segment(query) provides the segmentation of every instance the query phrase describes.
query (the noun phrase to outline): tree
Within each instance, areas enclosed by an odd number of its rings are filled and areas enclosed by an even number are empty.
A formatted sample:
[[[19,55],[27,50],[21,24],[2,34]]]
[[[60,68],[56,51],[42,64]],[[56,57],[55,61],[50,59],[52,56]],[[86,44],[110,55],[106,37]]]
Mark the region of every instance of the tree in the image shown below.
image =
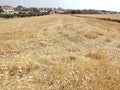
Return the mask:
[[[4,11],[2,9],[0,5],[0,13]]]
[[[72,9],[71,14],[75,14],[76,12],[77,11],[73,10]]]
[[[30,8],[29,11],[30,14],[39,14],[40,13],[38,9],[36,8]]]
[[[19,5],[14,9],[17,11],[23,11],[24,7],[20,5]]]
[[[76,13],[74,14],[80,14],[82,12],[80,10],[76,10]]]

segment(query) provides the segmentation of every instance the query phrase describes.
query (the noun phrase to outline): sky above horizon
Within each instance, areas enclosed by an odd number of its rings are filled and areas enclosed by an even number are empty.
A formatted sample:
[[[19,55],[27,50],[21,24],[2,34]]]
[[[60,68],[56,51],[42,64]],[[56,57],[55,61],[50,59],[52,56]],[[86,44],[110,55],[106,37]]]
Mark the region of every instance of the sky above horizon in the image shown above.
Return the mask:
[[[56,7],[61,7],[65,9],[93,9],[104,10],[119,11],[120,13],[120,0],[33,0],[35,1],[31,0],[0,0],[0,5],[9,5],[15,7],[19,5],[21,5],[27,7],[53,7],[58,8]]]

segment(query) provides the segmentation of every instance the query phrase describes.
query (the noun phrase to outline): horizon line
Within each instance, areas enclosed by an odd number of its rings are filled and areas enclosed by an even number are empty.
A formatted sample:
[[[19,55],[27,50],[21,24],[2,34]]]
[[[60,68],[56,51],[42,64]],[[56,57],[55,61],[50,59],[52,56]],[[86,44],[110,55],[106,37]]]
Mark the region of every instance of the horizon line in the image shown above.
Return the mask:
[[[1,5],[0,6],[6,6],[4,5],[10,6],[14,8],[18,6],[22,6],[28,8],[60,8],[65,9],[78,10],[103,10],[107,11],[120,12],[120,11],[114,10],[101,9],[97,9],[89,8],[80,8],[82,9],[78,8],[64,8],[59,6],[57,7],[46,7],[34,6],[30,6],[18,5],[14,6],[5,4]]]

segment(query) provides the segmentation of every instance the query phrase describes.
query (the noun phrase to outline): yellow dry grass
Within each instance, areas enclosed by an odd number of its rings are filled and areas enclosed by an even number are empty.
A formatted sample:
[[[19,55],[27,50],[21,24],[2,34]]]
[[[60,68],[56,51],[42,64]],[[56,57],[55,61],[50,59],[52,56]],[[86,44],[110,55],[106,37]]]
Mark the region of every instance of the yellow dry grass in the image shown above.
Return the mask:
[[[96,18],[108,20],[115,20],[120,22],[120,14],[77,14],[73,16],[78,16],[87,17]]]
[[[34,17],[14,19],[6,19],[0,20],[0,90],[119,90],[120,86],[120,28],[120,23],[108,21],[104,21],[91,18],[87,18],[71,16],[67,15],[47,15],[49,16]]]

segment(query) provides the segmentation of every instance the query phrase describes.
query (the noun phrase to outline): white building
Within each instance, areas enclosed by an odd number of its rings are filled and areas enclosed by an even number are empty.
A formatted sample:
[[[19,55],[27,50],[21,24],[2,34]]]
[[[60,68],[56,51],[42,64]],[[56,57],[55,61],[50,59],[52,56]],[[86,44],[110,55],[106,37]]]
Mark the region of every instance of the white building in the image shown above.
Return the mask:
[[[4,6],[1,6],[1,8],[4,12],[9,13],[10,12],[14,12],[14,9],[10,6],[6,5],[2,5]]]

